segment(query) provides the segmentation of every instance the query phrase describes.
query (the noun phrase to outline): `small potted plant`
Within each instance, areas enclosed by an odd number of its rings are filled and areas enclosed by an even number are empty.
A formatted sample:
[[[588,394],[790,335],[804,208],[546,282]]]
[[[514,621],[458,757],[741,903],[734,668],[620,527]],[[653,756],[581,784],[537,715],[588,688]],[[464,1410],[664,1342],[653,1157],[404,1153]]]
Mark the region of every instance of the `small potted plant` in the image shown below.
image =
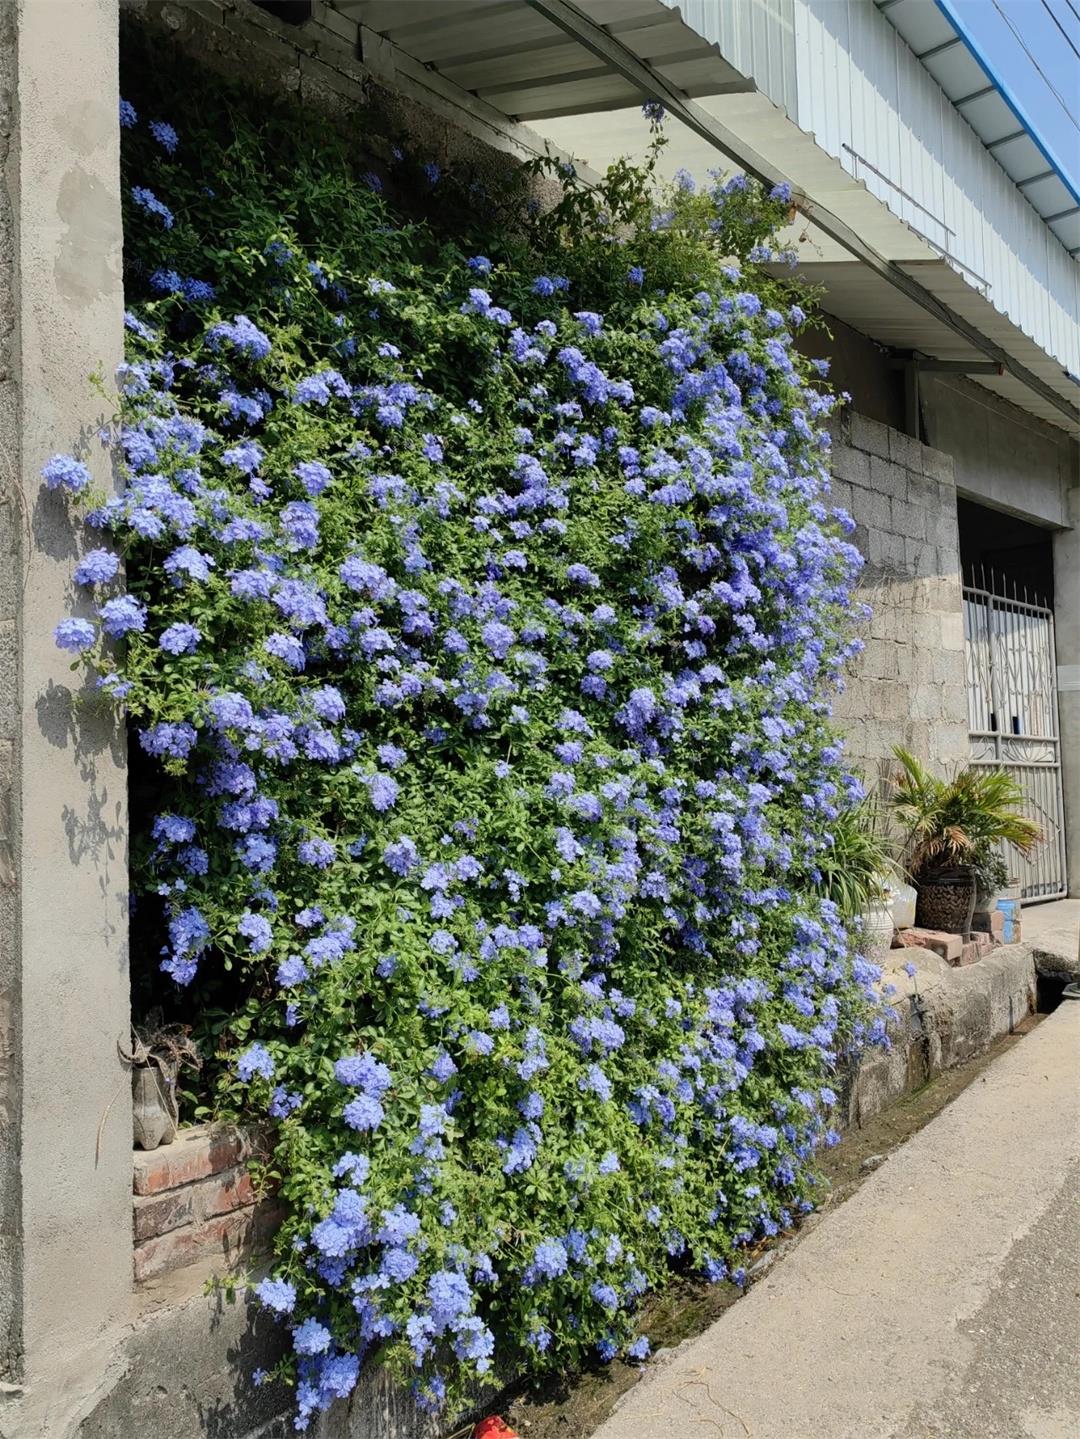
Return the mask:
[[[964,935],[970,931],[977,890],[975,859],[1005,841],[1025,855],[1043,839],[1039,824],[1020,813],[1025,798],[1017,781],[1005,771],[985,766],[968,766],[949,780],[935,777],[905,749],[894,751],[901,767],[893,783],[892,810],[905,835],[903,847],[905,869],[918,894],[916,921],[921,927]]]
[[[989,911],[995,907],[997,898],[1006,890],[1009,884],[1008,868],[999,850],[983,840],[976,846],[971,863],[976,885],[975,911]]]
[[[180,1068],[185,1065],[198,1070],[201,1066],[201,1056],[186,1027],[178,1024],[164,1025],[156,1012],[144,1028],[133,1027],[132,1053],[123,1057],[132,1065],[134,1143],[141,1149],[150,1150],[175,1139],[179,1118],[176,1084]]]
[[[831,826],[832,845],[817,857],[818,891],[834,902],[845,922],[859,930],[868,957],[882,963],[890,948],[894,929],[891,895],[891,884],[897,870],[886,831],[886,820],[879,807],[870,798],[840,812]]]

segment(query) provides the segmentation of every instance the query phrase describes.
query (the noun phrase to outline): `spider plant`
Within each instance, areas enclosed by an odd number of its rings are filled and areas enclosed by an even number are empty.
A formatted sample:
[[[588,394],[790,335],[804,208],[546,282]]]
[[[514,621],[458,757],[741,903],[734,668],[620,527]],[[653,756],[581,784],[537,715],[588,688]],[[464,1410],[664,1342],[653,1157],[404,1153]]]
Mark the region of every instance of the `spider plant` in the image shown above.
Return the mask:
[[[895,870],[895,862],[886,828],[886,817],[875,802],[868,798],[840,813],[831,825],[832,845],[818,857],[816,863],[820,877],[817,884],[819,893],[835,902],[845,920],[856,920],[885,899],[888,879]]]
[[[934,776],[909,751],[898,747],[894,752],[901,769],[893,781],[892,812],[904,835],[902,847],[904,866],[914,884],[936,870],[971,864],[979,851],[999,842],[1007,842],[1025,855],[1044,838],[1040,825],[1020,812],[1026,800],[1019,783],[1004,770],[970,765],[948,780]]]

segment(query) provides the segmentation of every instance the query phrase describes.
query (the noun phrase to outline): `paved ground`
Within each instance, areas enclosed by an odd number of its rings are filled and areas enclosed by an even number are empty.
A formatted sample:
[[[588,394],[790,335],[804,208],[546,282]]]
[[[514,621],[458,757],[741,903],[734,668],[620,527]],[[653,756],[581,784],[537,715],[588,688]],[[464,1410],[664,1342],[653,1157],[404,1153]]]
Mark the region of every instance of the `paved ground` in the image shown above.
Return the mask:
[[[853,1197],[830,1214],[743,1299],[708,1330],[647,1372],[593,1439],[977,1439],[1077,1439],[1080,1434],[1080,1002],[1066,1002],[874,1173]]]
[[[1037,963],[1042,955],[1053,961],[1061,961],[1057,967],[1060,973],[1080,976],[1080,899],[1067,899],[1024,908],[1022,915],[1023,939],[1035,948]]]

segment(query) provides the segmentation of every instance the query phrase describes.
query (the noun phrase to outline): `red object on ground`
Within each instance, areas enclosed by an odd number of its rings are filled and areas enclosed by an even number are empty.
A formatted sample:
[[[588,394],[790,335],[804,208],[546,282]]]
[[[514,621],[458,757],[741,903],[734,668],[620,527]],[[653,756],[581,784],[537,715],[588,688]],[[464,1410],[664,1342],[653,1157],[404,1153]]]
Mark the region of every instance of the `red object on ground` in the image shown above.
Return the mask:
[[[476,1427],[473,1434],[473,1439],[520,1439],[516,1432],[509,1428],[499,1416],[491,1416],[481,1421]]]

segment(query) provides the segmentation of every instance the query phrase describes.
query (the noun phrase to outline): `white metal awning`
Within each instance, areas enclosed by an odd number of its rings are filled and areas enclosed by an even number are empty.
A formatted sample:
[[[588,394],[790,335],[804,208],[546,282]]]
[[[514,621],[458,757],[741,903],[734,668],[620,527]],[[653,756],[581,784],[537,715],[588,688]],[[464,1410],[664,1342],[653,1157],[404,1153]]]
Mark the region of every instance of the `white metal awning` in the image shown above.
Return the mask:
[[[1043,151],[1034,132],[1009,102],[993,72],[969,47],[963,35],[942,7],[919,0],[875,0],[877,7],[899,33],[1045,223],[1071,254],[1080,259],[1080,200]]]
[[[772,183],[787,179],[805,221],[797,230],[809,277],[817,273],[829,286],[825,308],[885,344],[903,330],[906,346],[940,358],[969,358],[1002,366],[1005,374],[978,378],[1023,408],[1074,433],[1080,433],[1080,354],[1065,368],[996,308],[979,276],[958,270],[856,180],[684,21],[672,0],[348,0],[333,0],[335,11],[357,25],[360,54],[384,74],[406,63],[487,113],[526,123],[558,147],[602,169],[615,157],[640,151],[648,136],[639,108],[643,99],[658,98],[671,113],[666,159],[700,175],[710,167],[733,164]],[[1079,346],[1076,316],[1062,313],[1054,322],[1069,355]]]

